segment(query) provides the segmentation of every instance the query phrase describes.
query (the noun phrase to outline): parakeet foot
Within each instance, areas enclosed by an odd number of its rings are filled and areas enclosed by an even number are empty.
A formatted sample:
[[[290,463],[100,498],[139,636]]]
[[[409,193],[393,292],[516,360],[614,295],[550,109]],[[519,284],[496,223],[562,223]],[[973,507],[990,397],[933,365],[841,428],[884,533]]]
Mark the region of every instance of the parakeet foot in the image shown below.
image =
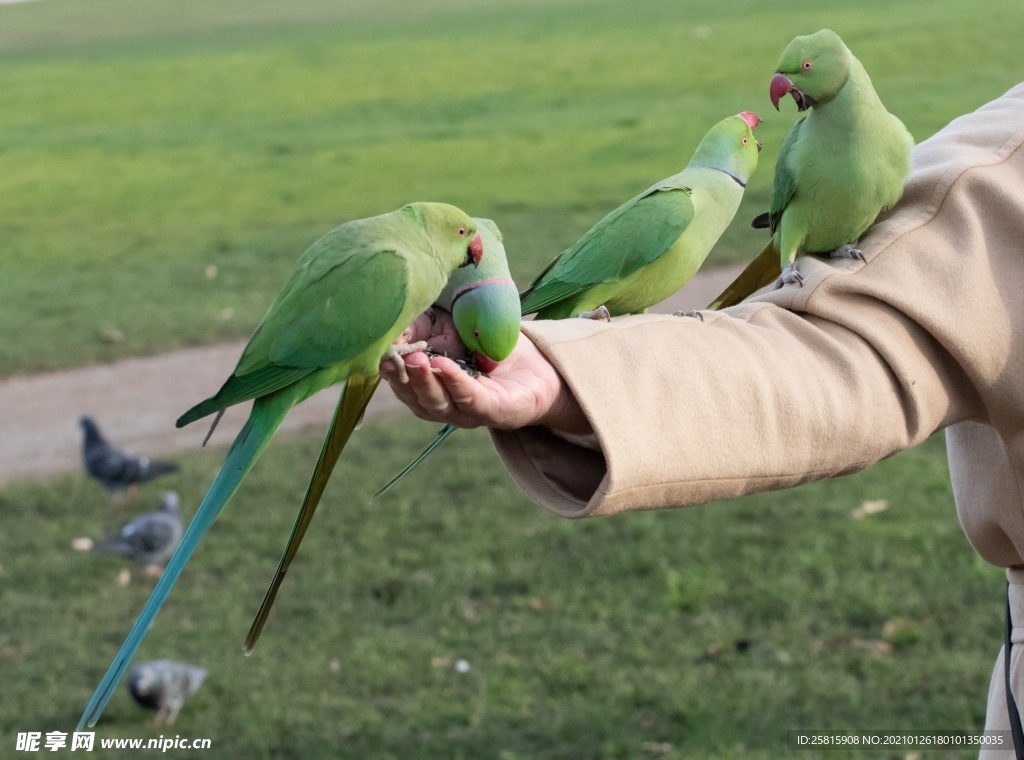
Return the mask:
[[[704,321],[703,313],[699,310],[694,310],[684,311],[680,310],[673,313],[673,316],[682,317],[690,317],[698,319],[702,322]]]
[[[611,321],[611,315],[608,309],[603,304],[594,310],[587,312],[581,312],[577,317],[585,319]]]
[[[425,351],[429,345],[424,341],[420,341],[415,343],[400,343],[392,344],[382,359],[392,361],[399,375],[400,381],[403,384],[408,383],[408,376],[402,356],[419,351]]]
[[[844,258],[854,259],[867,262],[863,252],[852,243],[848,243],[830,252],[830,257],[834,259]]]
[[[793,264],[787,264],[776,284],[774,289],[778,289],[785,285],[789,285],[796,284],[803,287],[803,277]]]

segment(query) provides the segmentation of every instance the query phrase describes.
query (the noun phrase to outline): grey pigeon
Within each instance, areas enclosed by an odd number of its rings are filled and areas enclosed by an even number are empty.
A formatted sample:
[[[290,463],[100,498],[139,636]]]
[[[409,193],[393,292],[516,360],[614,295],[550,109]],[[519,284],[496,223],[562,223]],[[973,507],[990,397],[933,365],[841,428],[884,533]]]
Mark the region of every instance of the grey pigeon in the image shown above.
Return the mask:
[[[116,533],[97,545],[95,550],[116,553],[146,565],[164,566],[175,551],[183,535],[183,525],[178,511],[179,499],[177,492],[169,491],[164,493],[159,510],[140,515],[123,527]]]
[[[84,431],[83,452],[84,466],[89,475],[100,481],[108,491],[112,493],[152,479],[160,475],[177,471],[179,466],[170,462],[154,461],[144,456],[129,455],[105,440],[93,419],[84,415],[79,421]]]
[[[205,669],[185,663],[171,660],[157,660],[137,664],[128,674],[127,687],[134,700],[143,707],[158,710],[152,725],[159,726],[165,723],[169,726],[174,724],[176,718],[186,699],[198,690],[207,674]]]

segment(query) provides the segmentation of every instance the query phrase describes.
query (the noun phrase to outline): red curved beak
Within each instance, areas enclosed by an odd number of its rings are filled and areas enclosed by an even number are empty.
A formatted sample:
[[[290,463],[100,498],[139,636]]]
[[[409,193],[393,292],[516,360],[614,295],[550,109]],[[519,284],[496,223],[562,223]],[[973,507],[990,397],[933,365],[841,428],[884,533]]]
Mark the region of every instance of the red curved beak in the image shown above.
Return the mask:
[[[776,73],[772,79],[770,87],[770,98],[774,107],[779,111],[779,101],[788,93],[793,89],[793,84],[784,74]]]
[[[475,360],[477,367],[483,374],[488,375],[492,373],[499,365],[500,363],[483,354],[478,351],[475,355]]]
[[[478,231],[472,239],[467,250],[467,259],[466,263],[472,263],[474,267],[478,267],[483,256],[483,242]]]
[[[754,112],[741,112],[738,116],[745,121],[751,130],[756,129],[761,122],[761,118]]]

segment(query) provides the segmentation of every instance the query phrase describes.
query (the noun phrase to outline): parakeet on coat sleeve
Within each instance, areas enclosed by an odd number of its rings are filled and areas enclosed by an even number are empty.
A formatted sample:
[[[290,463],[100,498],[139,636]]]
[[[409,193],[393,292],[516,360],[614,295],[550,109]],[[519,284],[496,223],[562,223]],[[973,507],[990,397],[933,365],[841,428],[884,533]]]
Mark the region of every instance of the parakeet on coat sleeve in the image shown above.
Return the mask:
[[[794,264],[798,255],[828,253],[835,256],[862,257],[854,245],[881,211],[899,200],[909,168],[913,139],[901,121],[885,109],[861,63],[834,32],[828,29],[794,39],[784,51],[770,86],[770,98],[776,109],[781,98],[790,93],[800,112],[808,112],[790,128],[776,164],[770,211],[754,221],[754,227],[767,226],[773,235],[770,244],[711,305],[710,309],[731,306],[782,275],[786,283],[803,282]]]
[[[536,313],[539,320],[585,315],[603,306],[610,315],[641,313],[676,292],[693,277],[733,218],[739,206],[746,185],[757,165],[759,146],[752,133],[761,120],[755,113],[746,112],[727,118],[712,127],[699,144],[686,168],[624,203],[595,224],[574,245],[557,256],[522,295],[522,314]]]

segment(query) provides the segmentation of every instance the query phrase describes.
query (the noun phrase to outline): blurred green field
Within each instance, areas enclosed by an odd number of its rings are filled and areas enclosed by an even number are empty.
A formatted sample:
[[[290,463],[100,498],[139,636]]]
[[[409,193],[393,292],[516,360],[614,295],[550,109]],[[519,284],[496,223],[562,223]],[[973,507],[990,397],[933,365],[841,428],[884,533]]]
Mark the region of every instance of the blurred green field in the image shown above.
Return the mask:
[[[764,115],[762,164],[734,227],[713,255],[713,262],[735,261],[760,248],[761,238],[744,224],[766,204],[775,155],[795,112],[788,101],[780,116],[769,108],[767,85],[780,52],[792,36],[830,25],[843,36],[869,69],[881,95],[919,140],[1006,90],[1019,77],[1019,0],[992,0],[982,8],[956,0],[889,2],[658,0],[566,0],[554,4],[537,0],[256,1],[148,0],[47,0],[0,8],[0,334],[0,374],[58,368],[248,335],[300,253],[316,237],[344,220],[388,211],[410,200],[445,200],[496,220],[503,229],[520,283],[606,212],[650,183],[680,169],[710,123],[747,108]]]
[[[97,729],[97,738],[175,736],[212,739],[212,757],[258,759],[358,758],[519,759],[690,758],[775,760],[785,755],[787,729],[978,730],[983,724],[988,677],[1001,640],[1001,573],[975,556],[956,524],[941,438],[852,477],[700,508],[573,522],[552,517],[531,504],[505,474],[481,430],[454,436],[445,454],[460,467],[417,472],[384,500],[367,501],[384,470],[412,455],[428,427],[396,419],[366,425],[341,462],[254,656],[242,657],[240,643],[268,582],[319,446],[314,436],[273,444],[202,544],[144,643],[137,659],[179,658],[207,666],[211,675],[171,729],[153,729],[121,685]],[[100,487],[77,474],[45,483],[17,483],[0,490],[0,602],[1,754],[8,757],[18,731],[70,730],[153,585],[130,564],[113,557],[76,553],[68,545],[76,536],[100,537],[139,508],[111,508]],[[191,514],[220,461],[219,451],[186,456],[181,474],[146,487],[143,504],[151,508],[163,487],[180,488],[184,512]],[[906,753],[797,752],[802,759],[903,758]],[[889,509],[857,521],[850,515],[867,500],[887,499]],[[133,581],[123,589],[114,580],[123,567],[133,567]],[[961,760],[975,753],[944,752],[919,756]],[[468,674],[453,669],[459,658],[470,663]],[[166,757],[196,757],[196,752],[170,751]]]

